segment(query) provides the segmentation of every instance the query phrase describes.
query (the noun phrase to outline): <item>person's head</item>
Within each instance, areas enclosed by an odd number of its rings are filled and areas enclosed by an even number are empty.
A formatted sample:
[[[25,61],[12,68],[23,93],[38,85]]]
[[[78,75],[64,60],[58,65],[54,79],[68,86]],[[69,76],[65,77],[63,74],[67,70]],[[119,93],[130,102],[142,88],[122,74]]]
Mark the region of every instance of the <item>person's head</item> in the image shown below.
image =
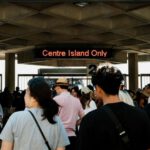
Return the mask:
[[[80,99],[83,109],[87,108],[86,107],[87,105],[88,107],[91,100],[91,90],[87,87],[82,87],[81,90],[81,97]]]
[[[96,93],[97,97],[101,99],[103,94],[108,95],[106,96],[114,95],[118,95],[119,90],[120,86],[120,84],[121,84],[123,80],[123,76],[121,72],[121,71],[116,68],[112,66],[104,66],[97,70],[97,71],[92,77],[92,82],[93,84],[96,88]]]
[[[150,83],[146,85],[145,86],[143,89],[144,94],[149,97],[150,97]]]
[[[16,89],[17,92],[21,89],[17,86]]]
[[[26,107],[31,108],[37,108],[35,107],[42,108],[43,110],[43,119],[47,118],[50,123],[55,123],[54,119],[53,121],[54,114],[55,116],[58,112],[58,106],[56,102],[52,99],[51,98],[51,94],[48,83],[46,82],[44,78],[39,78],[40,77],[36,78],[32,78],[32,79],[28,81],[28,88],[26,90],[25,99],[25,103]]]
[[[91,85],[87,85],[88,88],[92,91],[94,91],[94,87]]]
[[[63,91],[65,90],[69,90],[68,89],[69,84],[66,78],[59,78],[56,82],[56,83],[54,87],[55,90],[57,94],[59,94]]]
[[[80,97],[81,95],[80,91],[78,86],[75,86],[71,88],[70,91],[71,95],[73,95],[75,97]]]
[[[139,89],[136,91],[136,95],[134,100],[135,100],[140,108],[144,108],[145,106],[148,102],[148,96],[146,96],[144,92],[142,91],[144,90]]]

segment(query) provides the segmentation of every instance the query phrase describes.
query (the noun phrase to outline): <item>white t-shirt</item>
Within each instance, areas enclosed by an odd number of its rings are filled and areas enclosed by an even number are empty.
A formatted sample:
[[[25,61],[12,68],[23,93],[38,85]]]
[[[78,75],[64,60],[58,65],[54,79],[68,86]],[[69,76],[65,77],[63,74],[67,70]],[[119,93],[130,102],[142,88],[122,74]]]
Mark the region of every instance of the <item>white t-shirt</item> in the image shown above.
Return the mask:
[[[97,107],[95,101],[91,100],[88,107],[88,105],[87,104],[85,110],[84,108],[84,112],[85,114],[89,113],[89,112],[94,110],[98,108]]]
[[[150,97],[148,97],[148,103],[150,103]]]
[[[134,105],[133,101],[131,97],[126,91],[120,90],[119,91],[119,97],[121,101],[125,102],[125,103],[130,105],[133,106],[134,106]]]
[[[13,150],[48,150],[48,149],[42,136],[37,126],[30,113],[26,110],[14,113],[11,115],[2,132],[0,135],[0,139],[14,143],[14,147]],[[52,150],[54,150],[58,147],[62,147],[68,145],[69,143],[69,141],[66,132],[60,119],[57,115],[55,118],[55,119],[57,123],[53,124],[49,123],[47,119],[42,120],[42,116],[43,110],[38,108],[33,108],[31,109],[30,109],[36,118]]]

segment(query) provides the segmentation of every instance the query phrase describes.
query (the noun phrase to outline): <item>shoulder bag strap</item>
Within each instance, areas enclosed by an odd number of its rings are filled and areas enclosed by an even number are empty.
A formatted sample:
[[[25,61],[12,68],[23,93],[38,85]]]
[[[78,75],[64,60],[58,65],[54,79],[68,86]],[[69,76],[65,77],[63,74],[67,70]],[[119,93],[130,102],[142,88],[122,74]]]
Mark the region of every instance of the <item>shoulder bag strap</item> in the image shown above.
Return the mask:
[[[44,140],[46,145],[47,145],[48,149],[49,150],[51,150],[50,146],[47,140],[46,139],[46,138],[43,132],[42,131],[42,130],[39,125],[35,117],[31,111],[29,110],[28,110],[31,115],[33,118],[42,136]]]
[[[102,107],[103,109],[108,115],[114,123],[117,131],[119,135],[119,136],[123,142],[127,147],[128,149],[129,147],[129,138],[125,130],[116,116],[112,110],[109,106],[106,105]]]

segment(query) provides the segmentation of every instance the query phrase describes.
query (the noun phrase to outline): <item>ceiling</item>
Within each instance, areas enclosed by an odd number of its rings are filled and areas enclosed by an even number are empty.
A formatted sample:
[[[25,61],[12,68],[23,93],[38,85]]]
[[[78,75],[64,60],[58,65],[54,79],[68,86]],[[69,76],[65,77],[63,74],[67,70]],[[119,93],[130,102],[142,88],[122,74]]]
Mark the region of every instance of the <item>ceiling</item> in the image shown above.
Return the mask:
[[[22,62],[47,65],[51,60],[47,60],[37,61],[32,58],[32,61],[24,61],[28,56],[25,52],[29,51],[39,45],[64,44],[87,44],[104,46],[110,48],[110,47],[114,49],[115,57],[113,60],[117,62],[122,62],[122,56],[126,58],[126,54],[135,52],[139,54],[139,59],[144,60],[150,61],[150,2],[146,1],[145,2],[137,1],[139,2],[106,1],[108,2],[100,1],[94,1],[90,0],[86,3],[74,2],[67,2],[69,1],[61,2],[57,1],[47,2],[10,2],[0,4],[0,54],[2,58],[5,53],[19,53],[23,52],[27,56],[19,62]],[[57,65],[59,64],[58,61],[62,62],[61,60],[57,60]]]

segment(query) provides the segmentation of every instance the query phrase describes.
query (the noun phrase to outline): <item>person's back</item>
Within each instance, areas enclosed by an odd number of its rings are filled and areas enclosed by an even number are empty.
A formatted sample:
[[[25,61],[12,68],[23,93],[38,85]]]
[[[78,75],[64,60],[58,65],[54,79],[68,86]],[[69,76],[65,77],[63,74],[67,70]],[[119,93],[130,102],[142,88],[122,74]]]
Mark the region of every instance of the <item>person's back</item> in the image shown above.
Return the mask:
[[[144,109],[149,117],[150,120],[150,103],[148,104],[144,107]]]
[[[51,150],[65,150],[65,146],[69,144],[69,140],[67,136],[67,134],[61,121],[58,116],[58,112],[59,108],[58,104],[51,98],[51,95],[48,83],[46,81],[44,78],[36,77],[38,78],[33,78],[28,81],[28,87],[27,87],[24,99],[25,99],[25,104],[27,109],[23,111],[19,111],[12,114],[8,120],[0,135],[0,140],[1,138],[2,142],[1,150],[48,150],[50,146]],[[41,128],[38,128],[38,124],[39,126]]]
[[[99,109],[92,112],[88,114],[84,117],[80,127],[81,132],[79,137],[80,137],[79,143],[80,149],[81,150],[89,150],[93,149],[93,150],[98,148],[101,150],[127,150],[127,149],[122,142],[120,137],[118,135],[114,124],[105,111],[102,105],[102,108]],[[119,120],[120,122],[123,126],[129,137],[130,141],[130,146],[131,146],[130,150],[147,150],[148,144],[150,144],[150,132],[149,127],[150,129],[150,124],[146,123],[148,122],[148,118],[145,113],[145,112],[137,108],[130,106],[129,105],[122,102],[118,102],[120,103],[107,104],[112,110]],[[86,143],[83,148],[81,143]],[[90,121],[90,124],[86,123]],[[84,137],[89,137],[85,139]]]
[[[78,98],[76,98],[70,94],[70,93],[66,91],[67,92],[63,92],[59,95],[55,97],[54,98],[55,101],[59,104],[60,108],[59,115],[61,119],[68,134],[68,136],[75,136],[75,126],[78,119],[78,116],[81,116],[83,112],[82,113],[81,104]]]
[[[92,77],[92,82],[96,89],[97,98],[103,101],[104,106],[86,115],[83,119],[80,126],[79,135],[79,140],[78,144],[79,144],[78,150],[93,150],[97,149],[104,150],[148,150],[150,147],[150,121],[147,115],[144,110],[129,105],[121,101],[119,97],[119,88],[123,80],[123,76],[121,72],[117,68],[107,65],[99,69]]]
[[[55,88],[57,94],[58,95],[53,98],[57,103],[59,106],[59,115],[63,123],[68,135],[68,137],[70,141],[70,146],[69,144],[66,148],[66,150],[76,150],[76,132],[76,125],[79,119],[81,119],[83,117],[84,113],[82,106],[78,98],[76,98],[70,94],[70,92],[68,90],[68,84],[69,86],[67,79],[63,78],[60,78],[56,81]]]
[[[46,138],[47,139],[52,150],[54,150],[56,149],[58,145],[58,140],[60,145],[65,143],[61,143],[61,141],[63,137],[60,137],[64,134],[64,129],[62,128],[61,130],[60,126],[62,126],[62,124],[58,116],[55,116],[54,119],[57,122],[54,124],[50,124],[47,119],[43,120],[42,113],[43,115],[43,110],[39,108],[33,108],[31,109],[27,109],[23,111],[17,112],[12,115],[8,121],[8,122],[5,127],[4,130],[0,136],[3,140],[7,140],[13,142],[14,139],[15,141],[13,150],[47,150],[47,147],[39,130],[31,115],[28,111],[29,110],[32,112],[38,121],[43,132]],[[13,135],[14,132],[15,134],[15,136],[14,137],[9,135]],[[66,137],[65,141],[69,140]]]

